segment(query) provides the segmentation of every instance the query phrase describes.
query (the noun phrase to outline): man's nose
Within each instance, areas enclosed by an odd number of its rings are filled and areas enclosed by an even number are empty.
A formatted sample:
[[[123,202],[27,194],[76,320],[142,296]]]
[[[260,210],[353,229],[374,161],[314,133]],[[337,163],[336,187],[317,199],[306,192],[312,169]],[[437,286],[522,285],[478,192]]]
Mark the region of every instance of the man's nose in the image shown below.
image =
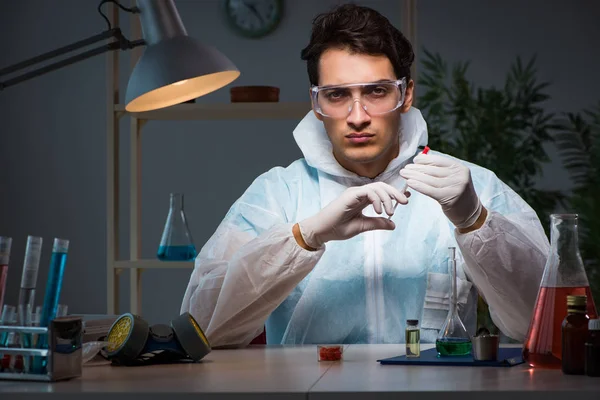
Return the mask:
[[[348,123],[359,127],[369,122],[371,118],[370,117],[365,108],[361,103],[359,99],[355,99],[351,107],[350,113],[347,118]]]

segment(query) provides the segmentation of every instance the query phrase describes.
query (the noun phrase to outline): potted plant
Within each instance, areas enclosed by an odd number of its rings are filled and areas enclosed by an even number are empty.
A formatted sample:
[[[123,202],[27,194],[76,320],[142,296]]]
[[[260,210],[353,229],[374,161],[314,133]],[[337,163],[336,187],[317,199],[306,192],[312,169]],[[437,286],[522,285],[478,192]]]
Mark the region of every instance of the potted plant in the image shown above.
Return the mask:
[[[423,69],[417,84],[425,89],[425,93],[419,97],[417,106],[421,109],[428,124],[429,144],[432,148],[492,170],[504,182],[519,194],[537,213],[548,233],[549,216],[564,199],[560,191],[542,190],[534,186],[542,174],[543,164],[550,160],[543,145],[554,141],[553,132],[559,128],[554,114],[544,110],[543,102],[550,97],[544,92],[548,82],[537,82],[534,56],[526,65],[518,57],[511,67],[502,87],[477,87],[466,78],[469,62],[458,62],[450,68],[440,55],[424,50]]]
[[[574,113],[565,113],[559,124],[561,129],[556,135],[556,143],[564,165],[568,171],[573,185],[568,201],[569,211],[579,214],[579,246],[590,283],[592,294],[596,302],[600,301],[600,158],[600,102],[593,108]]]

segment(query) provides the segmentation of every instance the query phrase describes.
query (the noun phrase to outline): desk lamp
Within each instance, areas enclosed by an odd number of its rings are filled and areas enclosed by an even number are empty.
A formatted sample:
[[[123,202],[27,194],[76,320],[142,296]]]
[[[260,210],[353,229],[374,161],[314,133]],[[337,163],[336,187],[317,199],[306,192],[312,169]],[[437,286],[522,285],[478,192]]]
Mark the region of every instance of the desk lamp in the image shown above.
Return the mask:
[[[24,61],[0,70],[0,77],[57,57],[103,40],[115,39],[109,43],[4,81],[0,81],[0,92],[8,87],[63,67],[106,52],[116,50],[126,50],[143,45],[147,46],[131,74],[125,96],[126,110],[132,112],[142,112],[166,107],[191,100],[214,91],[234,81],[241,74],[235,65],[225,56],[216,49],[206,45],[189,36],[181,20],[173,0],[137,0],[137,6],[131,8],[125,7],[116,0],[101,0],[98,10],[107,23],[109,29],[99,34]],[[115,4],[122,10],[140,15],[143,39],[130,41],[124,36],[118,27],[113,28],[101,9],[102,5],[111,2]]]

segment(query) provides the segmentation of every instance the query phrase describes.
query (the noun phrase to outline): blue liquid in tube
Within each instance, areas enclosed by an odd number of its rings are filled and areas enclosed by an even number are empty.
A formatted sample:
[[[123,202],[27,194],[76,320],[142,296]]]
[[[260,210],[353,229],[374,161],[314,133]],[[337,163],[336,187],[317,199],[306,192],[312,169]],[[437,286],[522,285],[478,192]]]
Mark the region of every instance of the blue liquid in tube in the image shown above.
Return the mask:
[[[53,252],[51,258],[49,274],[42,312],[40,320],[40,326],[48,327],[51,321],[56,317],[60,294],[62,287],[64,271],[67,258],[67,252]]]
[[[55,238],[52,252],[46,289],[40,322],[40,327],[49,327],[52,320],[56,318],[60,295],[62,287],[65,266],[66,264],[69,241]],[[44,373],[47,362],[47,358],[38,357],[34,357],[34,370],[38,373]],[[48,335],[40,335],[36,348],[48,349]]]

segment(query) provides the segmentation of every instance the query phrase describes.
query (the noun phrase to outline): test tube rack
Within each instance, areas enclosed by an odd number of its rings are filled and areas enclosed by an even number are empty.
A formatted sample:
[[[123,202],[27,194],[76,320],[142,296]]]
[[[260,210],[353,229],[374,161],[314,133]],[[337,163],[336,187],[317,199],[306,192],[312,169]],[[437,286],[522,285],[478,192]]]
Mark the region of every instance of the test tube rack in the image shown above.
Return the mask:
[[[48,348],[0,347],[0,359],[6,355],[28,357],[32,359],[36,357],[46,358],[46,366],[41,373],[29,372],[8,372],[0,370],[0,380],[11,380],[32,381],[53,382],[82,376],[82,346],[83,324],[81,317],[66,316],[52,320],[49,327],[9,326],[0,326],[0,336],[6,333],[37,335],[38,340],[43,336],[47,336]]]

